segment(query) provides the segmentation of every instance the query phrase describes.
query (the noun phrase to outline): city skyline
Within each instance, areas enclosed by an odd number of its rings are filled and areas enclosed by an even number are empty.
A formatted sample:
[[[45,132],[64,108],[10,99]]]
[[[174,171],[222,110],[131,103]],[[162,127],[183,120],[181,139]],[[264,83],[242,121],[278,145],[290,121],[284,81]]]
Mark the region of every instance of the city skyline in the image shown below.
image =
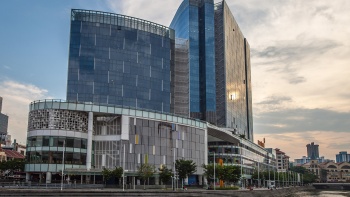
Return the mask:
[[[305,145],[312,142],[320,145],[320,156],[335,160],[335,155],[340,151],[347,151],[349,146],[346,140],[349,135],[349,124],[348,120],[350,116],[348,103],[350,95],[345,91],[349,85],[349,72],[346,68],[350,61],[346,55],[349,51],[349,39],[346,35],[350,32],[350,28],[346,25],[350,20],[346,10],[350,7],[348,1],[338,2],[317,1],[305,2],[300,1],[270,2],[260,6],[256,1],[227,1],[243,33],[248,40],[252,51],[252,68],[254,137],[255,141],[266,137],[267,147],[280,148],[293,159],[306,155]],[[99,10],[118,13],[141,18],[168,26],[182,0],[177,0],[172,2],[152,1],[112,1],[88,2],[84,1],[52,1],[48,3],[44,1],[6,1],[0,10],[1,21],[6,27],[0,34],[2,38],[0,48],[0,95],[4,98],[2,111],[9,116],[9,134],[20,142],[25,143],[25,137],[29,103],[34,100],[49,98],[65,99],[66,85],[58,86],[56,84],[65,84],[68,66],[69,26],[70,8]],[[41,16],[48,15],[47,19]]]

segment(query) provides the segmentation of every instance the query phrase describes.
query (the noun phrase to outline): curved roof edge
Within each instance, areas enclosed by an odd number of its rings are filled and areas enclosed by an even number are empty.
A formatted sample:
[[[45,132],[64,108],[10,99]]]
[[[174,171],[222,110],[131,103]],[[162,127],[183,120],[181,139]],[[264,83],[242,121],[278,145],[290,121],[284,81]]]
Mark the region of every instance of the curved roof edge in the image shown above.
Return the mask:
[[[115,114],[125,115],[129,116],[133,116],[143,118],[157,119],[191,126],[206,129],[207,127],[207,122],[201,120],[170,113],[161,112],[153,110],[137,108],[128,107],[115,105],[111,105],[105,104],[105,105],[90,103],[92,102],[87,102],[67,101],[59,99],[48,99],[44,100],[40,100],[31,102],[29,106],[29,111],[39,110],[44,109],[57,109],[77,111],[94,112],[100,113]]]
[[[83,21],[92,22],[96,22],[108,24],[128,27],[153,33],[171,38],[171,39],[175,39],[175,31],[172,29],[166,26],[146,20],[130,16],[119,14],[108,12],[98,11],[94,10],[76,9],[71,9],[71,20],[73,21],[78,19]],[[101,16],[103,17],[96,17]]]

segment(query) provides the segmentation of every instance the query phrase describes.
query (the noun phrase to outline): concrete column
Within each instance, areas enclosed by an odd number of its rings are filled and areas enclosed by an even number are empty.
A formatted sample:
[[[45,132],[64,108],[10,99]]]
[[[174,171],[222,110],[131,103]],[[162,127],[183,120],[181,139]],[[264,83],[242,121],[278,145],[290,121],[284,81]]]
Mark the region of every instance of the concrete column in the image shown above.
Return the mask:
[[[134,176],[132,177],[133,181],[133,188],[135,191],[135,177]]]
[[[155,176],[155,185],[159,185],[159,176]]]
[[[204,178],[203,181],[204,181],[204,185],[207,186],[208,186],[208,183],[207,178]]]
[[[26,173],[26,182],[30,181],[30,173]]]
[[[93,112],[89,112],[88,119],[88,131],[87,148],[86,165],[87,170],[88,172],[91,168],[91,164],[92,148],[92,141],[93,125]]]
[[[199,185],[203,185],[202,178],[203,180],[203,176],[202,175],[198,175]]]
[[[46,172],[46,183],[51,183],[52,176],[51,172]]]
[[[89,184],[90,184],[91,176],[90,175],[86,175],[86,183]]]

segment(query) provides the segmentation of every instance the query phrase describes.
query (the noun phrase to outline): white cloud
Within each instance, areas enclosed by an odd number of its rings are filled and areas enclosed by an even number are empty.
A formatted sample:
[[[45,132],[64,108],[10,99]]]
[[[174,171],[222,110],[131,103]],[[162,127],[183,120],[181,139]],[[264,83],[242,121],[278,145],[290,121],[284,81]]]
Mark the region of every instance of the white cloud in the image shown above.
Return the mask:
[[[3,97],[3,102],[2,113],[3,113],[9,116],[9,124],[8,133],[12,136],[12,140],[17,138],[17,142],[25,144],[26,142],[27,122],[28,118],[29,106],[30,102],[37,100],[44,99],[49,99],[48,92],[47,90],[41,88],[34,85],[29,84],[25,84],[15,81],[0,81],[0,96]]]
[[[170,0],[172,1],[166,0],[132,0],[122,1],[108,0],[108,4],[113,11],[121,14],[139,18],[153,22],[158,23],[165,26],[169,26],[174,15],[182,0]]]

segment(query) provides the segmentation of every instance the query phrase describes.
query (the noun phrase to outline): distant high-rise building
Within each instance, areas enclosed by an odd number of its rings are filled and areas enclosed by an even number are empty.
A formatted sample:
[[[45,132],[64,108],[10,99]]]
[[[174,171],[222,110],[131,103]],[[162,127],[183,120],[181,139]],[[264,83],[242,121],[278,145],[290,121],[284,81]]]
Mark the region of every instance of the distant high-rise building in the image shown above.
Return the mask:
[[[307,149],[307,156],[312,160],[319,158],[319,145],[314,144],[314,142],[310,143],[312,144],[308,144],[306,145]]]
[[[164,26],[148,21],[132,17],[117,14],[86,10],[81,10],[73,9],[71,13],[71,24],[68,71],[67,96],[67,100],[71,101],[90,102],[97,104],[103,104],[116,105],[144,109],[149,109],[164,112],[171,112],[171,76],[171,70],[174,66],[175,41],[174,30]]]
[[[0,142],[1,144],[5,144],[6,138],[8,127],[8,116],[2,113],[1,114],[2,110],[2,102],[3,98],[1,97],[0,96]]]
[[[342,151],[340,152],[338,153],[340,154],[336,154],[336,161],[337,163],[344,162],[350,162],[350,154],[347,153],[347,151]]]

